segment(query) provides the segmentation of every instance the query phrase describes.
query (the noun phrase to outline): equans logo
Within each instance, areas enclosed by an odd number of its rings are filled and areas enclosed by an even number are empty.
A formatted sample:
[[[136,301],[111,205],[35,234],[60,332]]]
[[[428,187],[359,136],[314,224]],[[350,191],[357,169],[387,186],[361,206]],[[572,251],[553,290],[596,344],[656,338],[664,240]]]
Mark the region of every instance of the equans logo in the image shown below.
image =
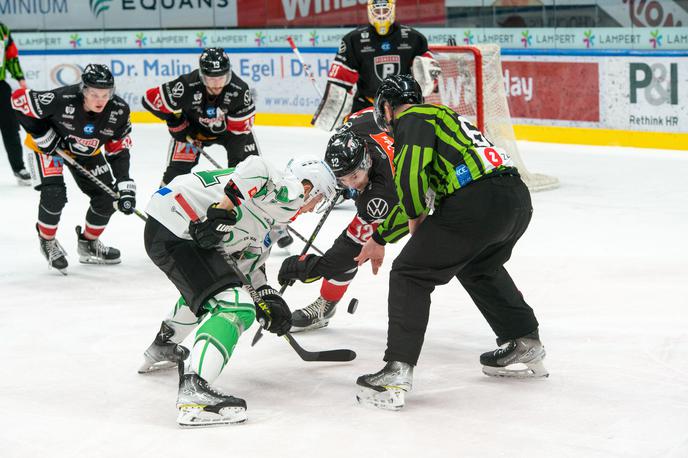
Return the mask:
[[[91,11],[96,18],[98,18],[100,14],[106,11],[110,8],[110,4],[112,0],[89,0],[89,4]]]

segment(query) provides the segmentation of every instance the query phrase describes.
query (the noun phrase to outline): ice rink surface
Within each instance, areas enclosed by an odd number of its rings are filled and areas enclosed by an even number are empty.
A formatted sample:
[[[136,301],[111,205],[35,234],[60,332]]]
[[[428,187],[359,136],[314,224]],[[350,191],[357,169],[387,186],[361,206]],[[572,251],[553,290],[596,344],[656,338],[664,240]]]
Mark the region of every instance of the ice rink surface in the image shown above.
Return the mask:
[[[142,239],[143,221],[116,213],[101,239],[122,251],[123,263],[116,266],[88,266],[77,263],[75,225],[82,224],[88,202],[68,177],[68,199],[57,236],[71,257],[68,277],[50,270],[40,254],[34,226],[39,193],[15,185],[4,152],[0,152],[0,194],[3,222],[0,228],[0,296],[2,359],[0,382],[0,457],[32,457],[395,457],[688,457],[688,154],[684,152],[526,143],[519,143],[529,170],[558,176],[561,188],[533,195],[534,217],[507,267],[539,319],[550,379],[518,381],[487,378],[481,372],[478,354],[495,348],[494,335],[456,280],[433,293],[430,322],[411,393],[402,412],[370,410],[357,406],[355,380],[359,375],[380,370],[386,341],[388,270],[400,246],[388,246],[383,272],[373,277],[368,264],[362,268],[328,328],[295,336],[306,349],[353,348],[359,357],[351,363],[302,362],[284,340],[267,334],[255,348],[249,347],[255,324],[242,338],[216,386],[248,401],[248,421],[242,425],[183,431],[176,425],[177,376],[172,372],[141,376],[136,371],[161,322],[179,295],[145,254]],[[162,176],[168,139],[164,125],[135,125],[131,172],[138,184],[138,206],[142,209]],[[257,127],[257,134],[265,156],[281,166],[294,153],[323,153],[328,136],[313,129]],[[351,205],[333,211],[315,244],[324,251],[354,215]],[[284,296],[294,310],[317,298],[319,283],[289,287]],[[298,231],[309,235],[319,216],[306,214],[293,224]],[[267,265],[275,285],[277,268],[288,252],[277,248]],[[344,310],[351,296],[360,300],[354,316]],[[217,160],[224,162],[221,151],[210,148]],[[302,246],[297,240],[290,250],[296,254]]]

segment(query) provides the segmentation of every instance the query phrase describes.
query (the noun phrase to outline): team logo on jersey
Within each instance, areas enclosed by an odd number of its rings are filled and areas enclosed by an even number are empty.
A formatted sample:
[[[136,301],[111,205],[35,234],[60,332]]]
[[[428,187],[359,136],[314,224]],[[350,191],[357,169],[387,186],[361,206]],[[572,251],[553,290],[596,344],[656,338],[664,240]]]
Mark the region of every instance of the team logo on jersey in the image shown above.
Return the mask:
[[[177,98],[181,97],[184,93],[184,86],[182,82],[177,82],[179,83],[176,83],[171,92],[173,97]]]
[[[374,59],[374,66],[376,75],[381,82],[386,78],[391,75],[395,75],[399,74],[400,70],[400,62],[401,60],[399,55],[388,55],[384,56],[376,56]]]
[[[209,113],[207,117],[199,117],[199,122],[203,125],[207,127],[212,133],[220,133],[226,130],[225,114],[223,110],[219,108],[213,108],[214,112],[212,116]]]
[[[388,204],[384,199],[380,198],[372,198],[368,203],[366,207],[367,213],[372,217],[376,219],[380,219],[386,216],[389,210]]]
[[[381,45],[381,47],[382,51],[387,52],[389,52],[392,48],[392,46],[390,42],[388,41],[384,41]]]
[[[93,124],[89,123],[90,124],[86,124],[83,129],[85,134],[87,135],[91,135],[93,134],[95,130],[95,126]]]
[[[48,93],[41,94],[37,96],[38,102],[44,105],[49,105],[54,100],[55,96],[53,93],[48,92]]]
[[[70,147],[72,151],[77,150],[83,153],[88,153],[90,148],[94,150],[98,148],[101,142],[97,139],[86,139],[72,135],[69,135],[69,139],[75,140],[75,142],[70,142]]]
[[[248,105],[252,104],[252,98],[249,90],[246,90],[244,94],[244,105],[248,106]]]

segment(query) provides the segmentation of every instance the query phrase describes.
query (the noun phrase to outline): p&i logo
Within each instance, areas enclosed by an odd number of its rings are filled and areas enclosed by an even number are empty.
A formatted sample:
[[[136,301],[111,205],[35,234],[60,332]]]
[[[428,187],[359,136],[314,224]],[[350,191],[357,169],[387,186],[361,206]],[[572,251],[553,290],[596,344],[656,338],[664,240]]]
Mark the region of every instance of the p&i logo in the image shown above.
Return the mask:
[[[630,77],[630,104],[638,104],[638,92],[642,90],[645,101],[652,106],[658,106],[664,104],[678,105],[679,98],[678,93],[679,89],[678,64],[674,62],[668,63],[657,63],[649,64],[642,62],[637,63],[630,63],[629,69]]]
[[[662,46],[662,40],[663,36],[660,33],[659,29],[650,32],[651,37],[649,41],[654,49],[658,48]]]
[[[525,49],[531,46],[532,46],[532,36],[530,35],[528,30],[526,30],[521,33],[522,36],[521,41]]]
[[[463,42],[468,45],[470,45],[474,43],[474,37],[471,31],[470,30],[466,30],[465,32],[464,30],[464,35]]]
[[[594,47],[594,43],[595,35],[594,35],[592,30],[588,30],[584,32],[584,37],[583,41],[585,44],[587,49],[588,48]]]
[[[96,18],[102,13],[106,11],[110,8],[110,4],[112,0],[89,0],[89,5],[92,12]]]

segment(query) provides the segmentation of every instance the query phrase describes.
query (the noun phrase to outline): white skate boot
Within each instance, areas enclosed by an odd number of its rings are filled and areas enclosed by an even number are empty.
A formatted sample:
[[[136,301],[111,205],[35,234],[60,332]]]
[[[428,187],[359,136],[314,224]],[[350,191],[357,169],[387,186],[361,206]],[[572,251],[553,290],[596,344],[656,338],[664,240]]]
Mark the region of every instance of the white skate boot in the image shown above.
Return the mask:
[[[489,376],[520,378],[542,378],[550,376],[542,362],[546,354],[545,349],[535,332],[519,338],[506,340],[498,339],[497,342],[500,347],[494,351],[483,353],[480,357],[480,361],[483,366],[483,373]]]

